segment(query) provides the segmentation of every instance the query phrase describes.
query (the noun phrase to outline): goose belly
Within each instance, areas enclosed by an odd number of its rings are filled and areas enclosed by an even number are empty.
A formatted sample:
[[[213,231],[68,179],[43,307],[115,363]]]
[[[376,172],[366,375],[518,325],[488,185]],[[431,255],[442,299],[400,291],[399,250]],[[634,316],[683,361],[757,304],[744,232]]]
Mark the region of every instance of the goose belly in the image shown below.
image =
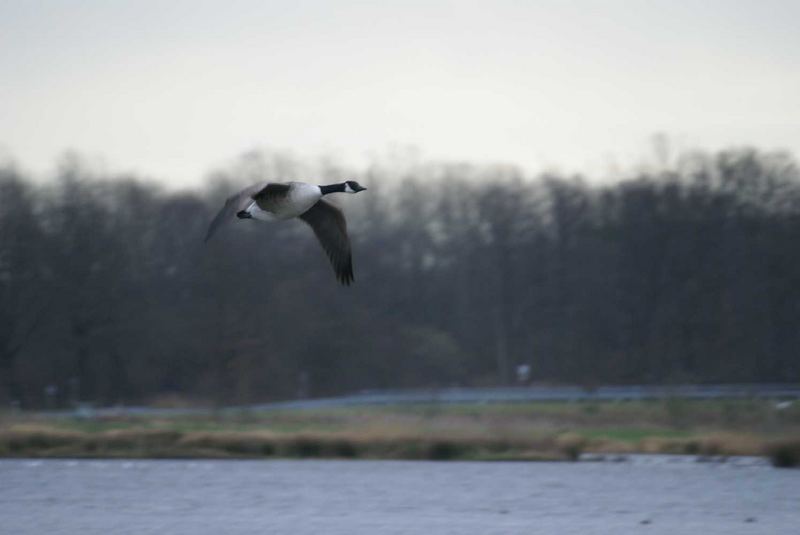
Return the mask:
[[[292,186],[286,199],[275,207],[274,214],[277,219],[287,219],[299,216],[304,213],[320,200],[322,194],[319,187],[303,183],[292,183]]]
[[[254,218],[267,221],[288,219],[296,217],[304,213],[309,209],[322,197],[322,193],[318,186],[303,183],[293,182],[285,195],[268,196],[252,203],[247,210]]]

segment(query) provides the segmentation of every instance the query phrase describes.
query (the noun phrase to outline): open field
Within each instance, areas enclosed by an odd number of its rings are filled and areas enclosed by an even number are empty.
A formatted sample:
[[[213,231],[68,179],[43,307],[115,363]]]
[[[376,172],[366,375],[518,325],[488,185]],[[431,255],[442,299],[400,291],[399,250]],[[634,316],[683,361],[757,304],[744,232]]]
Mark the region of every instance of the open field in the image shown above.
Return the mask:
[[[341,458],[516,460],[574,460],[581,454],[671,453],[704,456],[763,455],[777,450],[783,465],[796,464],[800,440],[800,403],[779,405],[766,401],[692,401],[673,399],[662,401],[613,403],[544,403],[469,405],[441,405],[310,410],[283,410],[206,413],[188,416],[73,418],[7,413],[0,415],[0,457],[140,457],[199,458],[320,457]]]

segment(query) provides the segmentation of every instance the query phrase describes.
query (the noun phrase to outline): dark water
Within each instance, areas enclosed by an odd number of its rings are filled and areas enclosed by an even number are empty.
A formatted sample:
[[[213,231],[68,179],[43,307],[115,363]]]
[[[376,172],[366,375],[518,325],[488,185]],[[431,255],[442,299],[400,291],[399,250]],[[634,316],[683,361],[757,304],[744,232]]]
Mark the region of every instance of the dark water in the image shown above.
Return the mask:
[[[634,457],[625,462],[537,463],[385,462],[360,461],[138,461],[0,460],[0,533],[5,534],[285,534],[424,534],[665,534],[800,534],[800,471],[774,469],[758,459],[737,459],[722,463],[697,463],[692,458]]]

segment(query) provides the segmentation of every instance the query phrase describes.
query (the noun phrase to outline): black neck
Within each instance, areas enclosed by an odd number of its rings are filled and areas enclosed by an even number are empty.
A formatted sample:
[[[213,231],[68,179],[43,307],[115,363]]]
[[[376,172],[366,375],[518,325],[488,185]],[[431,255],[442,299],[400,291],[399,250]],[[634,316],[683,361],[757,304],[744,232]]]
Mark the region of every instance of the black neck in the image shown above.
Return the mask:
[[[336,184],[319,186],[321,191],[323,195],[336,192],[345,192],[346,183],[339,183],[341,184]]]

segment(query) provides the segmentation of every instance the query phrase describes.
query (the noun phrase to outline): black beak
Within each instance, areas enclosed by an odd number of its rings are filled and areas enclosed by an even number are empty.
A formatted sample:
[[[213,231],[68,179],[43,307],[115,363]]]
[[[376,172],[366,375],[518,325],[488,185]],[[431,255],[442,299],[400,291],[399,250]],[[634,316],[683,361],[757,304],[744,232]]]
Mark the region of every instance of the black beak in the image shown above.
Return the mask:
[[[364,191],[368,189],[367,188],[359,185],[353,190],[356,192]]]

